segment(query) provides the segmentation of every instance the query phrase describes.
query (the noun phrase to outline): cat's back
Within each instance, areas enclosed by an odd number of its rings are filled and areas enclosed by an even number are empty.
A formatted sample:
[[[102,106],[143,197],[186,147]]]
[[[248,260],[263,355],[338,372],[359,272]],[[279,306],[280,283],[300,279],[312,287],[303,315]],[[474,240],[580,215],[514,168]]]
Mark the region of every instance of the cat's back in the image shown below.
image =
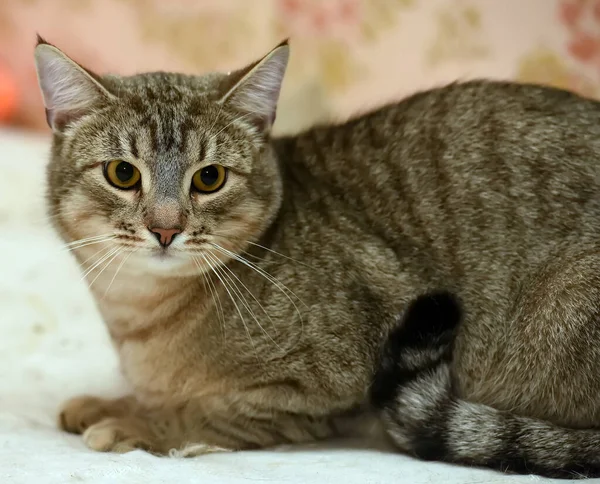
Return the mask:
[[[398,165],[407,170],[421,172],[427,176],[432,174],[430,170],[421,171],[421,167],[430,167],[438,173],[445,172],[450,179],[454,176],[478,181],[478,177],[493,179],[504,176],[513,179],[505,188],[516,190],[534,179],[544,178],[568,185],[570,180],[589,178],[588,182],[600,183],[600,102],[564,90],[536,85],[493,81],[474,81],[465,83],[459,83],[417,94],[365,117],[353,120],[347,127],[352,131],[362,132],[361,140],[369,139],[363,129],[369,124],[379,126],[389,148],[388,167]]]
[[[560,89],[507,82],[473,81],[455,84],[419,93],[345,122],[316,128],[296,137],[280,140],[284,162],[316,181],[312,186],[323,187],[323,193],[334,194],[335,210],[348,210],[401,253],[411,254],[417,267],[434,266],[437,273],[484,271],[491,261],[512,260],[516,264],[533,264],[568,237],[600,238],[600,103]],[[326,194],[314,200],[328,200]]]
[[[454,116],[459,114],[464,121],[470,118],[477,118],[484,114],[496,112],[506,119],[514,119],[529,115],[552,115],[557,116],[557,122],[566,117],[581,120],[581,115],[600,117],[600,103],[572,92],[554,87],[506,81],[475,80],[466,82],[458,82],[414,94],[396,103],[389,104],[385,109],[407,111],[412,109],[423,110],[423,116]]]
[[[422,92],[341,123],[318,127],[294,137],[278,140],[281,155],[291,166],[298,165],[326,183],[339,187],[354,197],[363,193],[370,195],[395,186],[400,197],[411,191],[426,199],[442,190],[452,190],[455,198],[481,191],[483,183],[501,179],[504,183],[500,186],[488,182],[488,190],[504,192],[528,190],[528,185],[541,178],[566,186],[577,180],[600,187],[600,102],[560,89],[535,85],[495,81],[472,81],[454,84]]]
[[[393,130],[394,120],[403,128],[403,140],[409,145],[426,137],[445,143],[458,162],[461,154],[475,153],[479,150],[483,153],[492,151],[507,155],[504,160],[507,164],[521,156],[524,162],[530,161],[542,164],[552,164],[566,161],[564,155],[574,161],[585,151],[590,155],[600,155],[600,103],[568,91],[539,85],[492,81],[474,81],[466,83],[459,83],[418,94],[387,108],[390,112],[390,136],[394,136]],[[445,158],[451,162],[453,158],[447,154]]]
[[[295,139],[301,147],[310,139],[317,142],[316,147],[347,155],[354,151],[376,147],[384,141],[392,148],[402,142],[404,149],[426,137],[444,141],[448,144],[476,141],[502,148],[499,143],[511,141],[524,142],[523,136],[528,136],[527,141],[539,144],[546,142],[573,141],[577,139],[594,147],[599,147],[598,138],[600,134],[600,102],[560,89],[532,84],[482,80],[452,84],[420,92],[401,100],[353,117],[346,121],[319,126],[300,135]],[[354,143],[345,145],[342,141],[344,137],[353,139]]]

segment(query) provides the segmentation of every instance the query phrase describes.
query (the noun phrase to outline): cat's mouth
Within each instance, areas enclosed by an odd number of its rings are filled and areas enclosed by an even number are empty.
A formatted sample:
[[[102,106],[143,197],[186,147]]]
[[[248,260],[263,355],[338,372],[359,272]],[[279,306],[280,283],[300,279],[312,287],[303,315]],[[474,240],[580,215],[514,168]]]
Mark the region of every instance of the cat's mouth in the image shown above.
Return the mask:
[[[152,257],[159,260],[165,260],[173,258],[175,256],[167,249],[161,248],[159,249],[154,249],[152,253]]]
[[[153,248],[145,253],[139,261],[139,263],[147,270],[167,274],[178,274],[185,270],[186,267],[193,267],[189,258],[188,255],[181,251],[168,248]]]
[[[174,250],[168,247],[156,247],[151,250],[150,257],[151,255],[152,259],[161,261],[172,260],[183,259],[184,254],[177,250]]]
[[[152,248],[149,255],[152,261],[157,261],[160,263],[165,262],[169,262],[178,263],[189,262],[190,259],[188,254],[184,251],[170,248],[159,248]]]

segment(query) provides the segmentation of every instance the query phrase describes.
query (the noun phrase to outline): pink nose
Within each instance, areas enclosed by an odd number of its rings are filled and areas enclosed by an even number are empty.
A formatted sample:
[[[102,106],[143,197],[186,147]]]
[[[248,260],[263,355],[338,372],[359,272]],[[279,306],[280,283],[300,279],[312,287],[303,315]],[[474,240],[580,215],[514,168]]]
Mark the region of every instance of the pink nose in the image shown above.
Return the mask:
[[[166,247],[170,245],[177,234],[181,233],[181,230],[176,228],[166,229],[162,228],[153,228],[148,228],[154,235],[162,246]]]

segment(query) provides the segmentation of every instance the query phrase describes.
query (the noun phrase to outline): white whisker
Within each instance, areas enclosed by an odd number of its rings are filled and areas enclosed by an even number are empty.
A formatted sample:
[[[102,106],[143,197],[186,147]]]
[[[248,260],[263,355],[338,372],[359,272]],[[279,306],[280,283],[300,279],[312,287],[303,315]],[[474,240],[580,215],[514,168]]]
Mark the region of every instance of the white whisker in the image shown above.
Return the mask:
[[[132,251],[131,251],[122,259],[113,276],[107,287],[103,296],[103,300],[105,298],[113,284],[119,272],[122,268],[126,262],[129,257],[140,249],[136,249]]]
[[[106,254],[105,254],[86,271],[83,275],[81,279],[82,281],[94,270],[101,264],[105,261],[115,253],[122,249],[118,247],[114,248],[113,248]]]
[[[261,324],[253,311],[250,307],[247,301],[237,286],[237,284],[228,276],[227,276],[232,284],[237,290],[239,294],[244,302],[246,308],[253,318],[259,327],[268,338],[280,349],[281,349],[277,343],[270,335]],[[271,322],[271,324],[275,327],[273,320],[271,318],[263,306],[248,288],[230,268],[226,265],[222,264],[220,267],[230,273],[242,286],[250,295],[256,302]]]
[[[102,239],[85,243],[75,246],[68,248],[64,248],[59,251],[61,252],[70,252],[81,249],[81,248],[89,246],[107,242],[114,239],[114,237],[109,237],[111,238]]]
[[[286,291],[287,290],[295,297],[309,310],[308,306],[290,289],[274,277],[255,264],[251,263],[241,256],[221,247],[216,244],[211,244],[218,250],[230,257],[240,262],[250,268],[254,270],[278,288],[286,297],[290,301],[299,317],[301,326],[301,331],[304,331],[304,320],[301,312],[293,300]]]
[[[308,309],[308,307],[295,293],[284,284],[277,279],[266,271],[255,264],[247,260],[243,257],[228,250],[222,247],[217,244],[212,243],[210,244],[225,255],[238,261],[254,270],[260,274],[279,288],[283,293],[287,295],[285,291],[289,291],[294,297]],[[294,306],[298,311],[300,315],[300,313],[297,307],[293,301],[288,294],[288,297]]]
[[[200,271],[203,278],[204,284],[210,291],[213,302],[215,306],[218,320],[221,326],[223,339],[224,341],[226,339],[225,330],[225,321],[223,309],[220,300],[218,292],[211,279],[209,275],[202,268],[200,263],[197,258],[192,256],[194,262]]]
[[[303,262],[293,258],[285,255],[274,250],[259,244],[250,241],[246,241],[246,243],[263,249],[274,254],[294,262],[302,265],[310,269],[315,269]]]
[[[215,232],[207,234],[219,237],[224,237],[222,236],[231,237],[227,234],[235,233],[239,233],[239,228],[230,228],[229,230],[225,230],[219,229],[218,233]],[[236,237],[232,237],[240,240],[242,240]]]
[[[79,243],[83,243],[94,240],[102,239],[108,237],[113,237],[116,235],[112,233],[98,235],[87,237],[70,242],[64,244],[63,246],[65,247],[69,247],[75,245]]]
[[[269,260],[263,257],[260,257],[250,253],[246,251],[243,251],[243,254],[247,257],[249,257],[253,259],[258,261],[269,262]]]
[[[249,329],[246,324],[241,311],[232,294],[224,280],[221,276],[218,271],[218,262],[211,255],[207,253],[202,255],[202,256],[211,269],[219,279],[227,292],[237,311],[240,317],[255,353],[258,360],[258,353],[256,352],[256,348]],[[213,267],[209,261],[209,258],[217,264]]]
[[[117,250],[112,257],[110,257],[106,263],[100,270],[98,273],[90,283],[88,287],[91,288],[94,283],[103,272],[107,269],[123,250],[122,248],[117,248]]]
[[[111,249],[111,246],[106,246],[108,247],[103,247],[87,258],[87,259],[80,263],[81,266],[85,266],[90,260],[94,259],[102,252],[106,253],[107,251]]]
[[[252,116],[258,114],[255,112],[248,112],[237,117],[216,133],[208,140],[211,141],[215,138],[222,132],[233,124],[249,116]]]
[[[216,116],[212,124],[206,132],[209,133],[210,133],[216,124],[222,111],[224,104],[225,103],[220,103],[220,106]],[[213,137],[212,135],[209,139],[209,141],[212,141]]]
[[[89,237],[80,239],[64,244],[60,247],[60,251],[67,251],[67,252],[78,249],[85,246],[112,240],[117,236],[114,234],[104,234],[104,235]]]
[[[281,253],[274,250],[265,246],[255,243],[251,241],[225,235],[220,235],[222,234],[226,234],[226,232],[221,231],[220,234],[213,233],[207,234],[215,237],[219,237],[225,239],[232,239],[244,243],[258,247],[276,255],[291,261],[302,265],[310,269],[314,270],[314,268],[303,262]],[[254,256],[252,257],[259,258]]]

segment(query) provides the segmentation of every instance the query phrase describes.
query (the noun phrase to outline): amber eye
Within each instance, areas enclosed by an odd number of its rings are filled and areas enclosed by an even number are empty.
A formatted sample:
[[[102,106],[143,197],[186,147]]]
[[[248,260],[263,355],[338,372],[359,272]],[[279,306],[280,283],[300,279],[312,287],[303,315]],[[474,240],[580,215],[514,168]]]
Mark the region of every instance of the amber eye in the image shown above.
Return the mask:
[[[203,168],[194,174],[192,180],[192,185],[194,189],[202,193],[210,193],[215,192],[223,186],[227,177],[227,170],[223,166],[214,164]]]
[[[139,170],[131,164],[120,160],[116,160],[106,163],[104,172],[106,179],[114,186],[121,189],[129,189],[134,188],[139,181],[141,177]]]

